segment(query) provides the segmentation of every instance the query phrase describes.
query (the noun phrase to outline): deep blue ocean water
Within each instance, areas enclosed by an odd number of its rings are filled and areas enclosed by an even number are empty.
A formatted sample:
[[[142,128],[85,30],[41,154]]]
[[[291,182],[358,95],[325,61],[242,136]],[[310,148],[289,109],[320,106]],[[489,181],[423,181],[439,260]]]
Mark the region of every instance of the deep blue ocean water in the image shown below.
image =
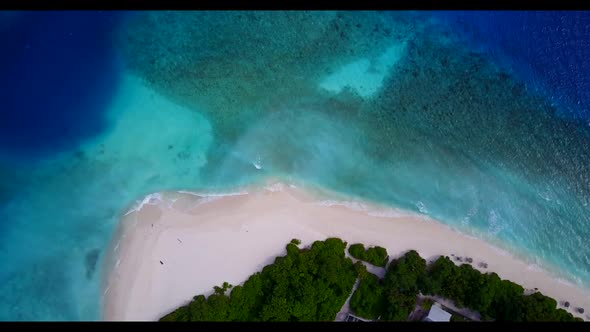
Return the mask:
[[[117,12],[72,11],[68,12],[17,12],[10,25],[0,30],[2,49],[0,56],[0,100],[2,100],[0,128],[0,149],[24,157],[35,157],[75,147],[79,141],[97,134],[104,128],[103,114],[117,87],[121,66],[117,58],[113,37],[122,14]]]
[[[514,72],[532,88],[540,90],[554,103],[560,105],[563,114],[571,118],[586,120],[590,119],[590,39],[590,17],[587,12],[575,11],[439,11],[431,14],[446,24],[454,31],[462,35],[472,47],[486,53],[503,66]]]
[[[419,134],[387,151],[395,156],[393,165],[381,161],[378,151],[364,151],[363,131],[347,120],[317,112],[299,112],[287,121],[280,112],[260,119],[254,112],[237,121],[248,130],[237,133],[238,142],[220,147],[223,138],[215,129],[235,119],[220,112],[219,118],[202,117],[203,109],[187,107],[167,90],[160,94],[129,78],[127,65],[135,75],[144,75],[157,91],[159,77],[148,77],[152,71],[172,76],[172,90],[183,96],[199,90],[193,86],[173,86],[177,82],[191,82],[211,74],[208,69],[224,71],[222,77],[230,76],[225,66],[231,55],[254,63],[265,57],[258,48],[252,52],[229,48],[227,60],[215,62],[216,50],[190,46],[191,24],[165,17],[156,27],[166,47],[158,49],[157,36],[124,25],[130,13],[108,12],[20,12],[0,15],[0,217],[0,259],[5,267],[0,270],[0,320],[100,320],[102,263],[121,214],[135,201],[150,193],[163,190],[235,187],[275,173],[319,184],[361,198],[374,199],[430,215],[454,226],[473,226],[487,235],[520,244],[520,249],[532,257],[559,266],[572,277],[590,284],[590,249],[583,244],[589,231],[587,197],[555,184],[567,183],[558,172],[536,182],[523,180],[520,173],[497,168],[492,159],[455,147],[437,146],[437,139]],[[510,71],[513,79],[523,81],[531,93],[539,92],[553,103],[564,116],[585,122],[590,118],[590,63],[590,14],[583,12],[420,12],[416,17],[434,17],[459,37],[461,47],[469,48]],[[124,52],[119,34],[124,29],[134,29],[139,38],[129,41],[145,52]],[[189,52],[205,53],[208,67],[173,72],[186,59],[202,60]],[[249,101],[265,86],[247,86],[243,90]],[[297,41],[274,38],[277,49]],[[485,132],[486,123],[474,123],[475,133]],[[562,150],[564,164],[577,160]],[[576,174],[583,189],[588,185],[583,174]],[[523,144],[517,154],[526,154],[529,146]],[[254,160],[261,159],[262,170],[253,167]],[[278,109],[289,102],[283,100],[271,106]],[[271,90],[290,85],[272,83]],[[337,107],[347,110],[346,101]],[[142,64],[151,70],[142,72]]]

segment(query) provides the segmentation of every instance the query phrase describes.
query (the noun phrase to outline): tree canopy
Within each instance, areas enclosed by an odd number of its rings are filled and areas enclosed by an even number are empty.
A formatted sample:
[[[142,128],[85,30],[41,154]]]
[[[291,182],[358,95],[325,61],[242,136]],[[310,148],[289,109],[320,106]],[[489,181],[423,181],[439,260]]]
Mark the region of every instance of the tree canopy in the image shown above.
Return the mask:
[[[201,295],[195,296],[189,303],[162,317],[160,321],[333,321],[349,295],[357,278],[361,281],[350,301],[350,308],[358,315],[365,318],[393,321],[406,321],[416,305],[418,294],[437,295],[453,300],[458,307],[466,307],[480,312],[483,320],[508,321],[582,321],[565,310],[557,308],[557,301],[538,292],[525,296],[523,287],[508,280],[503,280],[495,273],[482,273],[468,264],[456,265],[448,256],[441,257],[429,265],[416,251],[412,250],[390,263],[383,280],[369,272],[361,262],[354,263],[344,255],[347,243],[337,238],[330,238],[323,241],[316,241],[308,248],[300,249],[295,239],[286,246],[287,255],[276,258],[274,262],[248,278],[243,285],[234,287],[225,281],[221,287],[215,286],[213,294],[208,297]],[[352,256],[368,253],[362,244],[354,244],[348,249]],[[384,249],[376,251],[379,258],[388,257]]]
[[[385,248],[379,246],[371,247],[365,250],[364,244],[358,243],[350,246],[349,250],[349,254],[353,257],[357,259],[365,261],[376,266],[383,267],[387,265],[389,257]]]
[[[343,255],[347,244],[338,238],[330,238],[324,241],[315,241],[309,249],[300,249],[293,243],[287,244],[287,255],[276,258],[273,264],[264,267],[262,271],[254,274],[241,286],[234,287],[228,297],[226,293],[230,285],[226,283],[223,287],[215,287],[215,293],[206,298],[202,295],[196,296],[188,305],[179,308],[161,319],[163,321],[333,321],[350,293],[357,277],[357,273],[351,260]]]
[[[458,307],[466,307],[480,312],[483,320],[508,321],[582,321],[563,309],[557,309],[557,301],[538,292],[525,296],[523,287],[508,280],[503,280],[495,273],[482,273],[468,264],[456,265],[447,257],[441,257],[428,266],[416,251],[411,250],[398,259],[391,262],[383,280],[371,277],[361,278],[361,282],[350,303],[351,309],[360,315],[364,315],[368,318],[379,317],[383,320],[405,321],[415,307],[418,293],[441,296],[453,300]],[[364,300],[356,299],[363,296]]]

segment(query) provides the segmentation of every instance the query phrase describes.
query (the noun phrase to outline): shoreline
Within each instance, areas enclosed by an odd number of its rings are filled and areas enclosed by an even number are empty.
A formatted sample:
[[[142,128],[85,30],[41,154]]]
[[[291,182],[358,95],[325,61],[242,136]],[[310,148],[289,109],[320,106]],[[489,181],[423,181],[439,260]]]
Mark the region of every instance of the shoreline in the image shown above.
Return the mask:
[[[212,293],[212,287],[227,281],[234,285],[241,284],[251,275],[274,261],[275,256],[285,255],[285,246],[293,238],[299,238],[304,246],[329,237],[338,237],[350,244],[359,242],[368,246],[379,245],[387,248],[391,260],[414,248],[428,262],[444,254],[457,263],[453,256],[472,257],[473,267],[483,272],[495,272],[502,278],[518,283],[528,290],[536,289],[559,302],[568,300],[571,304],[567,311],[588,321],[587,315],[574,312],[576,307],[590,308],[590,292],[558,277],[485,241],[458,231],[449,226],[413,212],[401,210],[364,201],[342,201],[343,195],[332,196],[330,192],[313,186],[266,182],[262,187],[252,186],[235,190],[233,195],[203,194],[188,191],[159,193],[146,196],[142,204],[122,213],[122,219],[109,247],[103,278],[103,303],[102,319],[107,320],[155,320],[189,301],[195,295]],[[488,264],[488,269],[478,266],[482,261]]]

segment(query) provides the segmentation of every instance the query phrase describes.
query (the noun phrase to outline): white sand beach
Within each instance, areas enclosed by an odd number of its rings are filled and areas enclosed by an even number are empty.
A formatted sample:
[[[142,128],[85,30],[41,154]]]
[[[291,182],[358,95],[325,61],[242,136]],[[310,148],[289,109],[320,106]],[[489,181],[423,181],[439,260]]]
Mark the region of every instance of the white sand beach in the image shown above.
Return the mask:
[[[285,246],[293,238],[301,239],[303,246],[331,237],[339,237],[350,244],[359,242],[369,246],[378,245],[385,247],[393,258],[415,248],[428,261],[441,255],[471,257],[475,268],[498,273],[500,277],[517,282],[527,289],[536,289],[558,301],[568,300],[571,304],[570,312],[587,320],[586,316],[575,313],[573,309],[581,306],[590,311],[590,292],[581,288],[561,281],[547,272],[531,268],[528,264],[478,239],[464,235],[438,222],[409,214],[397,213],[374,206],[368,212],[336,204],[326,198],[286,185],[275,185],[273,189],[250,189],[247,194],[203,197],[188,193],[175,193],[169,192],[151,196],[141,208],[124,216],[111,248],[104,279],[103,319],[110,320],[152,321],[189,302],[193,296],[200,294],[211,295],[213,286],[220,285],[225,281],[235,285],[242,283],[251,275],[274,261],[274,257],[286,254]],[[478,267],[479,262],[487,262],[488,269]]]

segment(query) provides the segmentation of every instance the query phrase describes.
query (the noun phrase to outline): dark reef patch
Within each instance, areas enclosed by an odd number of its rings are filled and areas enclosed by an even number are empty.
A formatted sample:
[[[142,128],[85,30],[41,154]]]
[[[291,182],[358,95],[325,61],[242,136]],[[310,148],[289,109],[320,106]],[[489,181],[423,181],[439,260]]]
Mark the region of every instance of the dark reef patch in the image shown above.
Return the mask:
[[[126,33],[128,65],[159,91],[187,106],[204,113],[213,125],[219,149],[211,152],[210,160],[221,160],[233,144],[244,137],[253,125],[279,113],[288,121],[300,121],[299,113],[320,113],[362,129],[363,134],[354,139],[365,144],[365,153],[377,162],[394,163],[398,160],[418,158],[417,149],[425,155],[436,153],[447,155],[452,168],[473,167],[473,162],[490,163],[533,181],[548,178],[557,185],[567,180],[568,188],[584,200],[590,192],[590,148],[588,130],[579,124],[559,119],[553,106],[540,96],[526,90],[523,84],[493,65],[489,58],[451,41],[441,39],[434,27],[420,23],[409,13],[363,12],[274,12],[188,13],[145,13],[130,24]],[[363,99],[349,90],[333,96],[316,88],[319,79],[342,65],[359,58],[377,56],[391,44],[409,37],[408,52],[389,76],[377,96]]]
[[[487,162],[525,177],[532,181],[547,179],[558,185],[567,180],[571,190],[582,198],[590,194],[590,148],[588,130],[578,123],[568,121],[555,116],[555,109],[548,101],[533,93],[527,93],[520,82],[512,80],[510,76],[488,63],[484,56],[463,50],[455,45],[446,45],[424,38],[412,43],[409,49],[410,54],[403,59],[396,74],[391,76],[379,95],[370,103],[372,126],[377,141],[375,155],[398,156],[401,141],[411,140],[434,142],[477,160]],[[432,59],[446,58],[447,66],[441,66]],[[387,132],[396,137],[387,144]]]
[[[333,12],[329,11],[311,12],[190,12],[144,13],[130,23],[124,36],[127,55],[126,62],[130,68],[148,81],[154,88],[186,106],[204,113],[213,124],[217,138],[229,142],[234,142],[252,122],[294,101],[318,98],[317,82],[320,78],[359,56],[375,56],[381,54],[391,43],[404,38],[412,27],[407,24],[404,15],[391,19],[396,14],[377,12]],[[373,32],[375,25],[386,26],[396,32],[394,37],[379,31]]]
[[[88,280],[92,279],[100,254],[100,249],[92,249],[87,252],[85,256],[86,277]]]
[[[588,256],[567,258],[590,234],[587,208],[590,204],[590,135],[586,124],[560,119],[558,107],[513,74],[498,66],[491,55],[475,51],[418,14],[377,12],[203,13],[146,13],[130,24],[125,35],[128,66],[157,90],[173,100],[205,115],[212,123],[216,143],[209,152],[202,176],[211,179],[267,172],[302,178],[342,192],[422,212],[444,220],[468,220],[473,227],[541,253],[549,261],[568,261],[587,274]],[[337,94],[320,90],[320,80],[348,63],[364,58],[374,59],[392,44],[407,41],[405,53],[386,78],[376,95],[364,98],[348,88]],[[556,226],[567,243],[557,251],[546,240],[554,238]],[[250,161],[261,155],[264,166],[262,170],[255,169]],[[508,190],[515,201],[504,201]]]

